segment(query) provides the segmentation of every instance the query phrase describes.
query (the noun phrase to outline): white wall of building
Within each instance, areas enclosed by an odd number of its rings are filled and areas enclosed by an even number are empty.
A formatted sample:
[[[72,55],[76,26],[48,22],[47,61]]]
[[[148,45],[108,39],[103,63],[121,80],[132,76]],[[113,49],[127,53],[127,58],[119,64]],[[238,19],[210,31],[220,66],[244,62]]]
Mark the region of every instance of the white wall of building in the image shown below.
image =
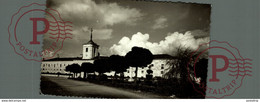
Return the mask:
[[[93,63],[95,61],[93,60],[74,60],[72,61],[43,61],[41,67],[41,72],[45,73],[49,72],[50,73],[61,73],[65,74],[66,72],[67,74],[70,73],[65,71],[66,66],[76,63],[80,65],[80,67],[82,63],[85,62]],[[165,63],[167,63],[167,59],[154,59],[150,65],[152,64],[151,70],[153,70],[153,77],[162,77],[164,73],[166,73],[168,67],[170,67]],[[129,81],[133,81],[133,79],[135,76],[135,72],[136,68],[134,67],[129,67],[125,73],[124,71],[124,76],[130,78]],[[138,67],[138,72],[137,77],[140,78],[146,78],[148,67],[148,66],[146,67],[142,67],[144,68]],[[108,76],[114,76],[114,71],[110,71],[112,72],[103,73],[106,74]],[[82,73],[81,75],[83,75]]]
[[[80,65],[80,67],[82,63],[85,62],[93,63],[95,61],[93,60],[76,60],[72,61],[43,61],[41,65],[41,72],[45,73],[49,72],[50,73],[59,73],[57,72],[64,73],[70,73],[65,71],[66,66],[70,65],[75,63]]]
[[[165,63],[167,63],[167,60],[165,59],[154,59],[150,65],[154,65],[151,68],[151,70],[154,72],[152,73],[153,77],[162,77],[164,73],[166,73],[167,70],[166,70],[169,66]],[[148,68],[149,70],[148,66],[146,67],[142,67],[144,68],[138,67],[137,77],[140,78],[146,78],[147,72]],[[135,67],[132,67],[128,68],[126,72],[124,72],[125,77],[129,77],[131,78],[130,81],[132,81],[132,80],[135,76],[135,72],[136,68]]]

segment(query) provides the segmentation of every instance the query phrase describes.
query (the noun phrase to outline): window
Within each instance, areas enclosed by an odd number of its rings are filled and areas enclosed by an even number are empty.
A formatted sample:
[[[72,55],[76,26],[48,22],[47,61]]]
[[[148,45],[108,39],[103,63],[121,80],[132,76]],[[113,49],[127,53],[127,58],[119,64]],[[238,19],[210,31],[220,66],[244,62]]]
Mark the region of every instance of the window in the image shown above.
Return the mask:
[[[60,67],[62,67],[62,64],[60,64]]]
[[[55,63],[54,66],[55,68]]]
[[[129,73],[129,70],[126,72]]]
[[[88,52],[88,48],[86,48],[86,52]]]
[[[140,71],[143,73],[144,73],[144,71]]]
[[[164,64],[161,64],[161,69],[164,69]]]
[[[161,74],[163,74],[163,71],[161,71]]]
[[[48,64],[48,67],[50,67],[50,64]]]

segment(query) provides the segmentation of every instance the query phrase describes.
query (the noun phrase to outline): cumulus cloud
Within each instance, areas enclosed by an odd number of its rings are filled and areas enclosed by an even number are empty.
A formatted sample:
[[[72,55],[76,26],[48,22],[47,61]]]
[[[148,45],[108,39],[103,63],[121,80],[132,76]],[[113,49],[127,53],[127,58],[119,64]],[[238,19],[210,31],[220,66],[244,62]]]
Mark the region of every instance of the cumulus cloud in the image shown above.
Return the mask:
[[[165,37],[165,39],[158,42],[153,43],[148,41],[149,39],[149,34],[143,34],[140,32],[139,32],[135,34],[130,38],[126,37],[124,37],[117,43],[119,44],[114,44],[110,49],[113,54],[118,54],[123,56],[128,52],[130,51],[133,46],[137,46],[149,49],[153,54],[167,54],[172,55],[174,56],[176,52],[178,47],[188,48],[192,50],[196,50],[200,44],[209,42],[209,37],[197,38],[197,39],[191,34],[194,32],[187,31],[187,32],[183,34],[184,33],[173,32],[175,33],[169,33],[168,36]]]
[[[63,47],[61,51],[65,51],[62,54],[65,56],[79,56],[82,52],[82,44],[87,42],[90,38],[90,28],[93,28],[93,37],[94,41],[101,40],[107,40],[112,38],[113,28],[116,24],[122,24],[125,26],[131,26],[136,25],[137,21],[142,19],[143,15],[138,9],[122,6],[118,5],[117,3],[101,2],[98,3],[93,0],[47,0],[47,7],[46,11],[51,13],[54,16],[50,16],[47,12],[45,17],[47,20],[55,22],[55,18],[58,21],[70,21],[73,24],[67,23],[64,25],[70,25],[64,29],[71,29],[72,31],[68,30],[64,31],[57,31],[57,29],[65,30],[62,28],[54,27],[57,23],[51,23],[51,29],[56,30],[56,31],[49,30],[44,36],[44,44],[43,49],[47,49],[55,39],[50,39],[51,36],[53,38],[58,37],[59,32],[63,35],[59,35],[62,38],[66,38],[63,43]],[[62,26],[65,24],[58,23]],[[59,16],[56,11],[61,15]],[[69,33],[66,36],[65,33]]]
[[[167,18],[166,18],[162,16],[160,17],[159,18],[155,20],[155,24],[152,26],[152,29],[160,29],[164,28],[168,26],[167,23]]]
[[[49,0],[48,4],[50,8],[57,10],[60,14],[63,20],[73,22],[73,31],[75,32],[72,32],[75,37],[73,38],[81,38],[87,35],[82,35],[82,33],[89,33],[81,29],[87,28],[85,27],[89,28],[93,27],[97,36],[93,36],[93,39],[107,39],[111,38],[113,30],[109,27],[118,24],[135,25],[137,20],[141,19],[142,15],[142,14],[139,10],[134,8],[124,7],[121,6],[116,3],[99,3],[99,4],[92,0]],[[47,16],[46,18],[51,18]],[[75,39],[78,40],[80,39]]]

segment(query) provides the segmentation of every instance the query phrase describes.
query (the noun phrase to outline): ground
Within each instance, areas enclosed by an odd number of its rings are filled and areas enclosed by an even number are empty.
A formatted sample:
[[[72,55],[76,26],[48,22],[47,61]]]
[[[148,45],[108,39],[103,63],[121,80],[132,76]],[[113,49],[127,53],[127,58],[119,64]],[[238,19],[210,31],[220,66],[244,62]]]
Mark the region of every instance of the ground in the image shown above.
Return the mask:
[[[41,81],[41,92],[44,94],[54,95],[71,96],[79,96],[97,98],[132,98],[136,99],[149,98],[169,98],[171,97],[156,95],[154,94],[128,90],[112,87],[105,86],[92,83],[74,80],[65,78],[66,77],[48,76],[42,76]]]

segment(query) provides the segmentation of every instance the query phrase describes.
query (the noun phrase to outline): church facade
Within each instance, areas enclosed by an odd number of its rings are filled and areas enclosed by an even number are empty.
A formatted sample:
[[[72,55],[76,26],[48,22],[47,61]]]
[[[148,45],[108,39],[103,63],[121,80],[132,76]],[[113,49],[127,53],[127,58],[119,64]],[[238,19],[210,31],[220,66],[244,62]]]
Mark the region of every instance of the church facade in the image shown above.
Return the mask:
[[[82,57],[66,58],[55,58],[51,59],[43,60],[41,66],[41,73],[48,73],[55,74],[59,73],[63,74],[67,74],[70,73],[65,71],[66,67],[67,66],[75,63],[80,65],[85,62],[94,63],[95,60],[99,58],[107,58],[109,57],[101,56],[100,55],[98,51],[99,45],[95,43],[92,39],[92,28],[91,31],[90,41],[87,41],[89,42],[83,44],[82,51]],[[146,67],[140,68],[139,66],[137,77],[140,78],[146,78],[147,72],[147,71],[150,67],[151,70],[153,70],[153,77],[162,77],[164,73],[166,73],[169,66],[166,64],[168,60],[173,58],[172,56],[164,54],[160,54],[162,55],[154,55],[153,54],[154,58],[151,64]],[[133,77],[135,76],[135,72],[136,68],[134,67],[129,67],[125,73],[124,71],[124,76],[129,78],[129,81],[133,81]],[[103,73],[106,74],[108,76],[114,76],[114,72],[113,71],[111,72]]]

